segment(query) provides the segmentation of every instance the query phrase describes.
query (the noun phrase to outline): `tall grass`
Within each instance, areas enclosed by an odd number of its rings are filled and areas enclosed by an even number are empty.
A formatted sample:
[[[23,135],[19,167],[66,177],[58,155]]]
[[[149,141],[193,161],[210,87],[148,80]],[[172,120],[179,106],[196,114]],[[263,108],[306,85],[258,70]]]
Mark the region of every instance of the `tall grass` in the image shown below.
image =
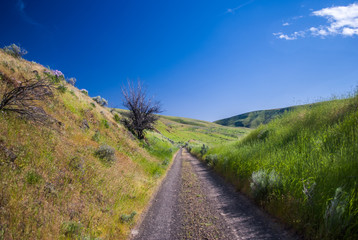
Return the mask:
[[[214,155],[218,156],[214,168],[229,180],[238,186],[240,190],[251,196],[267,210],[289,224],[310,239],[358,239],[358,107],[358,95],[345,99],[325,102],[310,106],[303,106],[266,125],[262,125],[238,142],[211,148],[203,158],[207,158]]]

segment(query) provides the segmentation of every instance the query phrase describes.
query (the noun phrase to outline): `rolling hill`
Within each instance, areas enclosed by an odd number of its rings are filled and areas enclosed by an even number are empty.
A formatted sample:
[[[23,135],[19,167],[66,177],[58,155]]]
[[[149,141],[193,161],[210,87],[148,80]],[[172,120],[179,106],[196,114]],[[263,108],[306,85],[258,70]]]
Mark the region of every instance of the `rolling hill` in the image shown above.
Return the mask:
[[[268,123],[277,117],[282,115],[286,112],[296,109],[299,106],[292,106],[290,107],[282,108],[266,110],[260,110],[246,113],[223,119],[213,122],[224,126],[237,127],[255,128],[259,126],[261,124],[266,124]]]

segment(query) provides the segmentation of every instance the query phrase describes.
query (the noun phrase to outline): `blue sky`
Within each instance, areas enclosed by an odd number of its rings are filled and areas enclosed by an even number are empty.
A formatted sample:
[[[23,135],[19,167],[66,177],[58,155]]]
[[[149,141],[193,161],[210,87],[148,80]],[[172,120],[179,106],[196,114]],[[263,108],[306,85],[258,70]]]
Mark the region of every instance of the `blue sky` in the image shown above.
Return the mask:
[[[128,1],[113,0],[89,1],[12,0],[1,2],[0,26],[1,30],[0,47],[14,43],[19,44],[29,52],[25,58],[62,71],[68,77],[77,77],[77,87],[87,89],[92,97],[99,95],[109,100],[111,107],[121,107],[120,87],[128,81],[141,79],[147,87],[150,94],[161,101],[166,115],[181,116],[212,121],[250,111],[282,107],[311,102],[351,92],[358,84],[358,1],[323,0],[307,1],[283,0],[203,1],[134,0]]]

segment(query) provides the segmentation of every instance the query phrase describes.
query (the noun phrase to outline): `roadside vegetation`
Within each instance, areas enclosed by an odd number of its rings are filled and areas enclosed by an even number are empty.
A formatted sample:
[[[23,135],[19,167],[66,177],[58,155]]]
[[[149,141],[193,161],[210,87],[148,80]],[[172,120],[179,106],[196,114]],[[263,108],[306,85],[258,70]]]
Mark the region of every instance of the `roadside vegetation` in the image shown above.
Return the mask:
[[[0,51],[0,224],[0,239],[126,239],[131,229],[146,206],[156,187],[163,178],[177,147],[161,136],[153,134],[142,140],[138,140],[123,125],[119,124],[119,116],[112,114],[106,106],[108,102],[99,96],[92,99],[87,90],[80,90],[75,87],[76,78],[67,79],[61,71],[55,70],[21,58],[25,51],[12,45]]]
[[[192,151],[228,180],[237,186],[239,190],[250,196],[260,205],[268,211],[293,227],[308,239],[358,239],[358,233],[358,95],[356,94],[348,98],[319,103],[309,106],[302,106],[293,111],[287,113],[266,125],[262,125],[237,142],[220,145],[203,151],[203,147],[195,147]]]

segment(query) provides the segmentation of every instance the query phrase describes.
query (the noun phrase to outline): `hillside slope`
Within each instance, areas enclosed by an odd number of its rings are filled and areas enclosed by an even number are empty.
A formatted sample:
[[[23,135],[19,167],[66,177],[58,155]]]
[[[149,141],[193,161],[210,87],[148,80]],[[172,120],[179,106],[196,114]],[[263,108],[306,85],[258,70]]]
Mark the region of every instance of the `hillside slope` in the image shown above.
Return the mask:
[[[0,239],[125,239],[149,200],[157,185],[163,177],[170,160],[176,148],[165,139],[152,137],[155,142],[149,142],[150,150],[142,147],[143,143],[138,141],[121,125],[113,120],[113,115],[106,108],[99,105],[83,92],[65,82],[63,77],[56,77],[55,72],[36,63],[13,57],[0,50],[0,101],[6,89],[11,89],[25,80],[50,78],[54,82],[53,97],[36,103],[38,107],[42,107],[49,116],[49,121],[42,125],[19,117],[17,114],[5,111],[0,113]]]
[[[358,239],[358,233],[358,138],[358,95],[356,94],[346,99],[328,101],[298,108],[272,121],[266,125],[262,125],[237,142],[214,147],[208,150],[203,156],[199,148],[193,149],[193,153],[201,157],[218,172],[234,184],[243,192],[250,196],[268,211],[296,229],[308,239]]]
[[[291,106],[293,107],[280,108],[276,109],[264,110],[260,110],[246,113],[223,119],[215,121],[213,122],[224,126],[237,127],[255,128],[259,126],[261,124],[266,124],[268,123],[277,117],[282,115],[287,112],[295,109],[299,106]]]

